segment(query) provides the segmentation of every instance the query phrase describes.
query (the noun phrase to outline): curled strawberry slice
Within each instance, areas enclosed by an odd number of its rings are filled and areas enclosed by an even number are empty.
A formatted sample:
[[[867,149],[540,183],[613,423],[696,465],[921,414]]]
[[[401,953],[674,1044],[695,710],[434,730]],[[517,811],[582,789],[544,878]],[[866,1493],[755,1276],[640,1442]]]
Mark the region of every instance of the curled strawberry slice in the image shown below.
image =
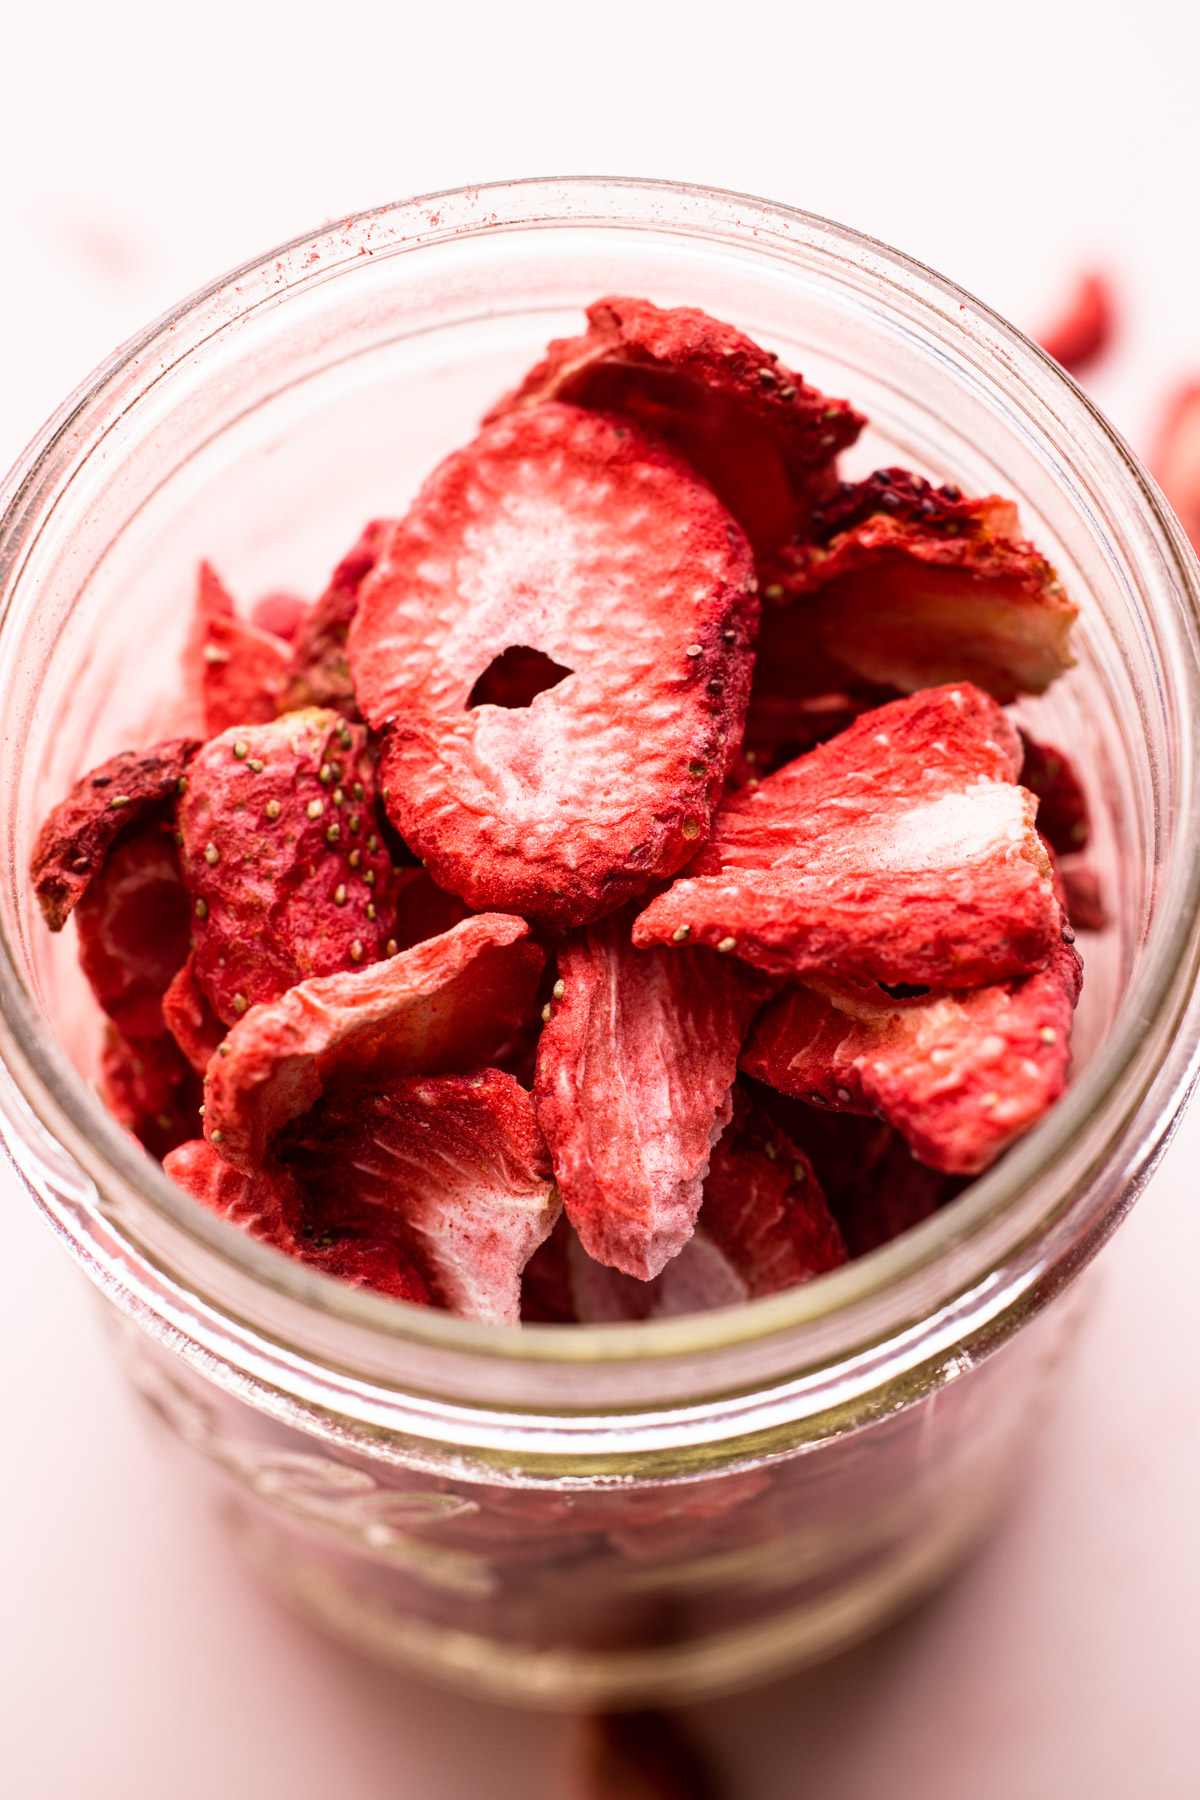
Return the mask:
[[[126,1039],[112,1024],[107,1025],[101,1056],[100,1085],[107,1106],[120,1124],[143,1144],[149,1153],[159,1158],[194,1136],[200,1119],[201,1085],[170,1034],[162,1032],[150,1037]]]
[[[1071,945],[1061,942],[1045,968],[1023,979],[961,992],[938,990],[912,997],[892,997],[877,986],[841,984],[813,977],[777,997],[757,1020],[742,1056],[742,1067],[752,1076],[814,1105],[877,1115],[901,1132],[922,1161],[949,1174],[980,1174],[1016,1137],[1030,1128],[1064,1090],[1070,1063],[1070,1031],[1081,980],[1081,961]]]
[[[505,417],[435,471],[363,588],[348,641],[359,705],[373,728],[385,730],[379,777],[390,818],[438,883],[477,908],[499,907],[560,927],[603,915],[682,865],[704,839],[742,728],[758,610],[750,546],[705,482],[635,425],[572,407],[545,405]],[[522,650],[521,668],[492,669],[515,649]]]
[[[52,932],[60,930],[91,883],[99,874],[118,836],[131,836],[154,816],[165,817],[166,805],[186,783],[186,770],[198,747],[195,740],[182,738],[159,744],[145,751],[125,751],[84,775],[47,817],[37,837],[31,861],[31,875],[42,914]]]
[[[727,1121],[738,1053],[748,1025],[770,988],[749,970],[706,951],[639,950],[630,945],[628,917],[619,915],[589,927],[559,948],[558,978],[539,1045],[535,1086],[538,1119],[551,1151],[564,1207],[590,1257],[644,1281],[658,1274],[692,1236],[712,1146]]]
[[[996,496],[967,500],[954,488],[938,488],[902,469],[890,467],[845,488],[814,520],[814,536],[786,546],[761,575],[766,606],[760,654],[767,669],[788,671],[789,691],[814,693],[863,683],[903,692],[951,682],[972,682],[1004,702],[1024,693],[1039,694],[1074,661],[1068,638],[1079,609],[1067,597],[1053,568],[1021,534],[1016,505]]]
[[[710,841],[683,876],[643,911],[633,927],[634,943],[708,944],[784,978],[818,970],[855,979],[959,987],[975,986],[1031,971],[1045,963],[1060,935],[1061,919],[1049,861],[1035,827],[1036,801],[1014,781],[1023,755],[1015,732],[993,700],[966,684],[918,693],[863,715],[848,730],[723,804]]]
[[[231,727],[258,724],[274,718],[282,703],[292,652],[287,640],[239,615],[231,595],[210,563],[203,562],[199,568],[195,614],[183,658],[184,685],[194,707],[198,704],[206,735],[210,737]]]
[[[487,420],[553,400],[629,416],[673,444],[707,480],[746,532],[759,556],[774,550],[806,525],[811,508],[833,489],[835,456],[855,440],[865,421],[846,402],[829,399],[738,330],[693,307],[659,308],[643,299],[610,295],[587,308],[588,330],[584,336],[553,341],[519,388],[498,403]]]
[[[378,1091],[409,1074],[451,1072],[479,1066],[511,1032],[511,1019],[522,1017],[532,997],[544,960],[524,921],[507,915],[483,914],[467,919],[452,930],[370,968],[301,982],[274,1001],[252,1008],[230,1032],[209,1065],[205,1087],[205,1135],[227,1161],[248,1174],[262,1167],[273,1139],[286,1124],[308,1112],[326,1092]]]
[[[490,1068],[465,1075],[409,1078],[370,1095],[331,1096],[290,1131],[280,1155],[293,1166],[305,1190],[307,1215],[320,1233],[339,1232],[397,1244],[420,1269],[440,1304],[458,1315],[501,1323],[519,1321],[522,1270],[551,1231],[561,1207],[553,1186],[549,1156],[536,1122],[531,1097],[511,1076]]]

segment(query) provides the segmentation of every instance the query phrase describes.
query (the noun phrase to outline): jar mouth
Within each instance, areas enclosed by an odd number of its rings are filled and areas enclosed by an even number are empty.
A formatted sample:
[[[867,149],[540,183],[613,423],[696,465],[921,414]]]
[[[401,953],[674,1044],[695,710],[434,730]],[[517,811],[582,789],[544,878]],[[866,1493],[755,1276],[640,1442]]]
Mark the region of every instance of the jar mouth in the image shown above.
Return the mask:
[[[398,1384],[406,1381],[406,1346],[501,1362],[570,1365],[659,1362],[787,1337],[791,1367],[835,1357],[843,1347],[897,1336],[970,1292],[995,1309],[1012,1304],[1054,1256],[1098,1231],[1115,1190],[1133,1191],[1153,1166],[1166,1127],[1195,1075],[1197,1023],[1193,990],[1200,956],[1200,802],[1194,777],[1193,721],[1200,719],[1200,568],[1169,508],[1132,453],[1076,386],[1035,345],[979,301],[905,255],[840,225],[746,195],[669,182],[580,177],[506,182],[439,193],[356,214],[283,246],[193,295],[115,352],[62,407],[11,472],[0,495],[0,645],[12,636],[12,597],[33,546],[61,496],[122,414],[183,369],[198,347],[252,315],[344,275],[364,256],[410,256],[428,245],[532,229],[612,227],[734,242],[768,258],[821,260],[851,294],[871,288],[940,340],[964,380],[1003,382],[1027,428],[1105,531],[1098,480],[1119,492],[1132,552],[1154,560],[1166,605],[1141,621],[1158,683],[1158,703],[1178,753],[1178,794],[1156,834],[1154,911],[1114,1028],[1045,1119],[957,1200],[882,1248],[792,1291],[713,1312],[625,1325],[496,1327],[389,1301],[315,1273],[251,1240],[186,1197],[118,1127],[72,1064],[37,1000],[21,918],[27,872],[12,846],[0,925],[0,1051],[45,1155],[33,1151],[35,1190],[72,1191],[56,1208],[64,1234],[100,1281],[127,1289],[134,1262],[159,1293],[169,1289],[237,1331],[263,1332],[256,1292],[288,1303],[278,1339],[314,1354],[302,1319],[322,1320],[322,1354],[351,1367],[367,1337]],[[54,1177],[57,1144],[83,1173]],[[353,1345],[336,1343],[341,1326],[353,1327]]]

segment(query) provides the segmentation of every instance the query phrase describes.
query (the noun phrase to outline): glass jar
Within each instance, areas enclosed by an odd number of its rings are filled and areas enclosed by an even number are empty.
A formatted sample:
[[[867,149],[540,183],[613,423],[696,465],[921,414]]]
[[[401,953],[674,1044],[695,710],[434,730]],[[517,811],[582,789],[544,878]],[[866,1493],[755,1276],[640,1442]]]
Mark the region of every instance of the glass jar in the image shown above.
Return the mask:
[[[274,253],[188,301],[111,358],[54,419],[7,482],[1,531],[0,714],[4,721],[0,816],[8,856],[0,900],[2,1124],[11,1154],[64,1240],[108,1298],[131,1375],[220,1494],[239,1542],[263,1575],[334,1632],[383,1657],[500,1697],[566,1705],[689,1696],[750,1681],[839,1648],[914,1599],[978,1537],[1010,1489],[1074,1312],[1063,1296],[1144,1184],[1189,1091],[1197,1055],[1197,564],[1153,485],[1080,392],[1025,339],[954,286],[892,251],[818,219],[752,199],[666,184],[575,179],[464,190],[360,215]],[[1082,604],[1076,669],[1020,715],[1079,760],[1087,776],[1110,925],[1082,941],[1087,967],[1072,1087],[1042,1124],[951,1206],[893,1243],[798,1290],[715,1313],[629,1326],[493,1328],[348,1289],[258,1245],[190,1202],[117,1127],[89,1087],[100,1032],[70,942],[42,929],[25,875],[36,825],[79,772],[127,745],[167,733],[197,560],[209,556],[236,593],[316,588],[368,516],[398,513],[426,474],[555,335],[578,330],[583,305],[613,290],[699,306],[733,322],[872,419],[849,472],[892,462],[1018,500],[1024,525]]]

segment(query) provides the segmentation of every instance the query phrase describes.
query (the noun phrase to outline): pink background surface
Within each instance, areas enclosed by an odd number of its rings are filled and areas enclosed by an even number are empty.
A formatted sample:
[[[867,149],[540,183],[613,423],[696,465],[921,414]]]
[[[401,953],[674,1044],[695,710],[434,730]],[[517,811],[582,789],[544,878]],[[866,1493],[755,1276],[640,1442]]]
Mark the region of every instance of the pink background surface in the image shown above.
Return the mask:
[[[1139,7],[1019,0],[1002,12],[929,3],[809,9],[745,0],[734,9],[614,0],[602,12],[516,0],[504,10],[456,6],[428,12],[351,0],[335,9],[213,0],[198,23],[137,0],[95,8],[73,1],[8,22],[0,134],[7,174],[0,311],[0,461],[9,461],[61,397],[118,341],[202,280],[278,240],[359,205],[470,180],[575,171],[669,175],[755,191],[843,219],[912,251],[1036,328],[1082,262],[1099,259],[1120,276],[1130,329],[1095,395],[1142,449],[1173,380],[1200,370],[1200,236],[1193,228],[1200,17],[1153,0]],[[217,1793],[280,1800],[550,1796],[560,1791],[562,1722],[469,1703],[376,1670],[297,1625],[244,1581],[213,1524],[159,1451],[111,1365],[89,1290],[3,1167],[0,1323],[7,1452],[0,1495],[0,1790],[26,1800],[208,1800]],[[1183,1799],[1200,1791],[1194,1694],[1200,1591],[1200,1495],[1198,1111],[1185,1126],[1137,1211],[1093,1271],[1096,1301],[1022,1500],[998,1534],[951,1585],[904,1623],[828,1668],[702,1709],[693,1722],[730,1776],[734,1800],[963,1800]]]

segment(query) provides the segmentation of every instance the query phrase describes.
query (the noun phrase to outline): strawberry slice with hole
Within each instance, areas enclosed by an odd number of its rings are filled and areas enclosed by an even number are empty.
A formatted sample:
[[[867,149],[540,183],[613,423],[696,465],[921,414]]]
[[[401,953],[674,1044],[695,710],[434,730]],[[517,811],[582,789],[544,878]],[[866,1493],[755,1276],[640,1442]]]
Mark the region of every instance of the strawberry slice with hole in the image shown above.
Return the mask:
[[[113,845],[121,834],[129,836],[169,810],[166,805],[186,782],[186,769],[199,746],[196,740],[181,738],[159,744],[145,751],[125,751],[84,775],[46,818],[36,840],[31,862],[32,885],[49,929],[59,931],[91,883],[98,876]]]
[[[371,726],[385,731],[379,778],[390,818],[438,883],[477,908],[500,907],[558,927],[602,916],[681,866],[704,839],[742,728],[758,614],[752,558],[744,536],[709,488],[680,460],[632,424],[562,405],[546,405],[503,418],[435,471],[363,588],[348,642],[358,701]],[[502,670],[515,647],[523,656]]]
[[[829,399],[738,330],[693,307],[660,308],[643,299],[610,295],[587,308],[588,330],[584,336],[554,341],[518,389],[501,400],[488,416],[489,422],[512,411],[556,400],[632,418],[672,444],[705,477],[746,532],[759,556],[768,554],[804,527],[812,507],[833,489],[835,456],[856,439],[865,421],[846,402]]]
[[[1002,701],[1041,692],[1074,661],[1068,638],[1077,613],[1051,565],[1021,534],[1016,506],[997,496],[966,500],[954,486],[937,487],[901,468],[888,468],[844,489],[814,520],[814,537],[786,546],[762,573],[764,600],[783,609],[768,625],[762,648],[774,667],[784,659],[792,663],[801,691],[816,692],[861,683],[907,692],[950,682],[972,682]]]
[[[326,1092],[377,1091],[408,1075],[456,1072],[480,1066],[511,1033],[513,1019],[525,1013],[545,960],[523,920],[505,915],[481,914],[372,968],[300,982],[275,1001],[252,1008],[230,1032],[209,1065],[205,1089],[205,1135],[226,1160],[249,1174],[262,1166],[272,1140],[286,1124],[308,1112]]]
[[[555,1175],[567,1213],[589,1255],[644,1281],[658,1274],[692,1235],[712,1147],[729,1117],[730,1095],[742,1039],[770,987],[748,969],[706,951],[638,950],[631,945],[626,914],[593,925],[560,945],[557,980],[538,1050],[535,1090],[538,1119],[553,1156]]]
[[[560,1212],[549,1156],[536,1122],[531,1096],[510,1076],[491,1068],[462,1075],[422,1076],[399,1081],[374,1094],[329,1096],[289,1131],[279,1153],[303,1181],[307,1213],[317,1234],[340,1232],[398,1244],[420,1269],[441,1305],[460,1316],[506,1324],[519,1322],[522,1271],[536,1249],[549,1235]]]
[[[916,694],[865,714],[843,733],[723,804],[711,840],[685,873],[636,919],[634,943],[707,943],[785,979],[817,971],[858,979],[955,987],[983,985],[1042,967],[1058,942],[1062,924],[1050,863],[1035,827],[1036,801],[1015,782],[1022,754],[1015,732],[994,700],[964,684]]]
[[[300,981],[372,963],[386,953],[393,923],[393,871],[375,825],[374,784],[365,731],[330,711],[313,709],[225,732],[205,745],[193,761],[177,813],[184,876],[194,900],[195,975],[221,1021],[231,1025],[254,1004],[274,999]]]
[[[961,992],[939,990],[908,997],[892,997],[877,986],[840,984],[815,978],[778,996],[757,1019],[742,1056],[742,1067],[753,1077],[816,1106],[877,1115],[902,1133],[923,1163],[952,1174],[977,1175],[1038,1120],[1064,1090],[1070,1065],[1070,1031],[1081,980],[1082,963],[1071,945],[1061,942],[1046,968],[1025,978]]]

